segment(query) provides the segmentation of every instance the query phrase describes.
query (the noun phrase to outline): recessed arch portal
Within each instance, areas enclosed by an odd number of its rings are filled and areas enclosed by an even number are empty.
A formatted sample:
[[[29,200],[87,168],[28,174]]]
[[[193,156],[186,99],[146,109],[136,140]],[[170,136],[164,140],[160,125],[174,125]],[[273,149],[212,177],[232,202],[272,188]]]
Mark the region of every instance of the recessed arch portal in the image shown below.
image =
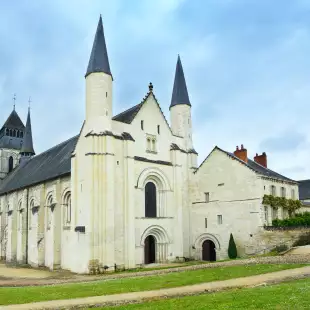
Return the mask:
[[[145,230],[141,237],[140,243],[144,250],[144,263],[149,264],[155,262],[162,263],[167,261],[168,255],[168,247],[170,243],[170,240],[167,233],[163,227],[157,225],[153,225]]]
[[[218,240],[214,235],[207,233],[200,235],[195,241],[194,246],[197,251],[197,256],[199,256],[201,260],[214,261],[216,260],[216,253],[221,250],[220,249],[220,244]]]

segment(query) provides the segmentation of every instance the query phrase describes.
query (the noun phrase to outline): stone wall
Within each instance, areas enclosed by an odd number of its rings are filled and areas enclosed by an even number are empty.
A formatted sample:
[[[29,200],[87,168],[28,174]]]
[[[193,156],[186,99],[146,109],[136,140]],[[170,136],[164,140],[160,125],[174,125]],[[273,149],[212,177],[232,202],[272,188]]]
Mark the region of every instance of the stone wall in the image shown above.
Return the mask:
[[[273,249],[274,247],[285,244],[290,248],[297,239],[302,235],[306,233],[310,233],[310,227],[305,228],[301,227],[297,228],[293,228],[287,227],[283,228],[271,227],[267,227],[261,230],[262,231],[255,235],[255,242],[253,242],[253,248],[249,246],[247,248],[247,254],[261,254],[266,253]]]

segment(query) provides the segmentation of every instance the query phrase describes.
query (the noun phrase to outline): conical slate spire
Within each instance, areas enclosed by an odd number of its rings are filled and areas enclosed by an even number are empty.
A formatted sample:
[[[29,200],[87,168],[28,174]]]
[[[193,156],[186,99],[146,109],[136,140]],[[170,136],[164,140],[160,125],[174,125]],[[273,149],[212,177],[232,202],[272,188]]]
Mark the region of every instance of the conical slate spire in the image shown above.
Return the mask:
[[[35,155],[34,149],[33,146],[32,134],[31,123],[30,113],[30,109],[28,109],[28,112],[26,126],[25,128],[23,142],[22,147],[20,153],[23,155],[30,156]]]
[[[95,37],[87,70],[85,77],[87,77],[90,73],[99,72],[103,72],[112,76],[112,74],[110,68],[109,62],[106,45],[103,28],[102,18],[101,15],[100,16]]]
[[[182,65],[181,60],[179,55],[177,60],[175,76],[173,90],[170,108],[176,105],[183,104],[185,104],[191,106],[189,98],[186,84]]]

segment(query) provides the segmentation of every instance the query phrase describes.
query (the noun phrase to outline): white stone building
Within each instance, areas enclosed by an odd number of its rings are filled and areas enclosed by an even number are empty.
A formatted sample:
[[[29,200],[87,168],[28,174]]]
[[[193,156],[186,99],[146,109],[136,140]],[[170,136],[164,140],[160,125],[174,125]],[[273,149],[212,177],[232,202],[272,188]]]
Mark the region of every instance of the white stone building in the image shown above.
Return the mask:
[[[265,224],[270,224],[273,213],[262,206],[262,198],[271,188],[286,196],[293,195],[298,197],[298,183],[266,168],[258,155],[255,161],[248,160],[244,149],[231,154],[216,147],[198,168],[197,163],[197,153],[193,148],[191,108],[181,61],[178,56],[170,108],[170,126],[167,121],[154,94],[152,84],[141,103],[115,116],[112,115],[113,81],[108,58],[102,23],[100,18],[85,78],[86,87],[85,120],[78,135],[38,155],[34,156],[29,113],[20,154],[22,161],[4,180],[0,188],[1,240],[0,247],[1,257],[8,262],[28,263],[33,266],[46,266],[52,269],[61,268],[80,273],[89,272],[91,267],[100,266],[132,268],[142,264],[169,262],[181,257],[211,260],[227,258],[228,237],[233,233],[240,253],[245,254],[260,246],[259,241],[255,236]]]

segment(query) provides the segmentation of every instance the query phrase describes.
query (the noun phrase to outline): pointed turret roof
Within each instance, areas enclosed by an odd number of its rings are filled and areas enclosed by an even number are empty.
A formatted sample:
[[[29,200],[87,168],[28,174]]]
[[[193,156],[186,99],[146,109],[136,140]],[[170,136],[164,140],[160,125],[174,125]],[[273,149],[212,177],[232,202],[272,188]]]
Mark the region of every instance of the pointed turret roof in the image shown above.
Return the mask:
[[[176,66],[175,76],[173,90],[170,108],[176,105],[183,104],[185,104],[191,106],[191,105],[188,94],[185,78],[181,61],[179,54]]]
[[[32,134],[31,123],[30,113],[30,109],[28,109],[28,112],[26,125],[24,133],[24,137],[22,147],[20,153],[30,155],[35,155],[35,154],[33,146]]]
[[[94,72],[103,72],[112,76],[112,74],[110,68],[109,62],[106,45],[104,33],[102,19],[101,14],[100,16],[95,37],[87,70],[85,77]]]
[[[14,108],[13,110],[6,121],[2,127],[2,128],[6,128],[15,129],[23,130],[25,127],[23,123]]]

